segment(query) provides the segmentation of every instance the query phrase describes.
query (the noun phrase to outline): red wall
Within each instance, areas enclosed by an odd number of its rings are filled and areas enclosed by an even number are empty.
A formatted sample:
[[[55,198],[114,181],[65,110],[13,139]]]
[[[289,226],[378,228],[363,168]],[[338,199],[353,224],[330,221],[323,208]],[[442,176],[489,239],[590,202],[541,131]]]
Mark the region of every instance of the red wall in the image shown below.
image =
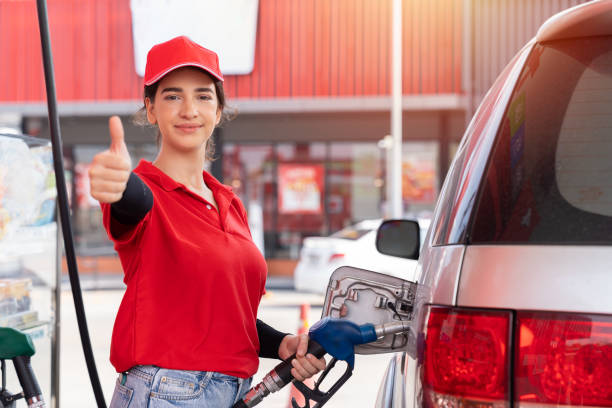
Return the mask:
[[[248,75],[226,77],[226,92],[230,98],[260,98],[362,96],[388,95],[390,91],[391,49],[391,0],[260,0],[254,71]],[[58,98],[63,101],[104,101],[137,100],[141,98],[142,79],[135,74],[129,0],[49,0],[48,5]],[[403,0],[403,86],[405,94],[461,93],[461,25],[462,5],[460,0]],[[44,100],[44,84],[35,0],[0,0],[0,102],[39,102]]]

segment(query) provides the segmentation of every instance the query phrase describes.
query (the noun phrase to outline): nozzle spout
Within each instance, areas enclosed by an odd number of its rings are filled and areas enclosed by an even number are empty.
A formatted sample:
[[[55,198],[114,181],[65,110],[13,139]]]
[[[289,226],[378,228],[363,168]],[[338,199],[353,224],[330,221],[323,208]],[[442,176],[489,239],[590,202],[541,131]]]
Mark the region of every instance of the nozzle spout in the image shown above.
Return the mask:
[[[374,326],[374,329],[378,338],[384,337],[386,335],[390,334],[394,334],[408,331],[410,327],[408,321],[400,321],[398,322],[394,322],[386,323]]]

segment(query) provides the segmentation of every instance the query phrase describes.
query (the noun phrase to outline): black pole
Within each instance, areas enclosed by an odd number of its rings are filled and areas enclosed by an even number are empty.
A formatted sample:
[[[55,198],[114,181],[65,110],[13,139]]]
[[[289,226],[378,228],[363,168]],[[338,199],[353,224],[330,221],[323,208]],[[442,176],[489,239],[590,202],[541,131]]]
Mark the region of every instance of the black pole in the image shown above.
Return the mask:
[[[41,40],[46,87],[48,111],[54,167],[59,208],[65,250],[71,286],[82,346],[94,394],[99,408],[106,408],[105,402],[94,360],[88,331],[78,273],[71,226],[62,154],[62,146],[56,97],[52,56],[46,4],[46,0],[37,0],[38,18]]]

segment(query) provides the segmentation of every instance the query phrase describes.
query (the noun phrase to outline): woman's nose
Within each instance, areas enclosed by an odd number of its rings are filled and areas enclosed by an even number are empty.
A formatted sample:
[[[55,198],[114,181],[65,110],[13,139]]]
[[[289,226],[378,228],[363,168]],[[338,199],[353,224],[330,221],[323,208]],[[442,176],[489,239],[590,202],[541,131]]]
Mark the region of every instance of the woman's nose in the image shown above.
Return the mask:
[[[181,115],[185,117],[192,118],[197,116],[197,109],[196,105],[190,98],[186,98],[183,103],[181,109]]]

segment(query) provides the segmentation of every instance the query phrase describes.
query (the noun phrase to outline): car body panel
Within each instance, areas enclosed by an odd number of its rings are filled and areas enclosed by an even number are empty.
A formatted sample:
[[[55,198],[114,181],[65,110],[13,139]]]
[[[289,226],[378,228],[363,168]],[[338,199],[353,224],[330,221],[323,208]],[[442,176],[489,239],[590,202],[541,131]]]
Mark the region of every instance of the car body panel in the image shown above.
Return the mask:
[[[557,14],[548,19],[539,29],[536,38],[538,42],[585,37],[608,35],[612,34],[612,11],[610,8],[610,0],[596,1],[578,6]]]
[[[484,246],[467,246],[465,253],[459,286],[457,305],[465,306],[504,308],[519,310],[546,310],[612,314],[612,297],[609,292],[612,287],[612,248],[605,246],[554,246],[534,245]]]
[[[417,361],[409,357],[407,353],[396,353],[390,360],[386,371],[380,386],[379,392],[374,407],[379,408],[408,407],[415,399],[415,386],[416,378],[414,374],[417,367]]]
[[[429,247],[423,257],[432,260],[417,267],[417,281],[419,285],[417,296],[417,307],[422,307],[422,304],[429,303],[454,304],[461,270],[462,261],[464,256],[465,246],[461,245],[452,245],[448,246]]]
[[[396,353],[393,358],[389,360],[389,363],[385,372],[377,394],[377,399],[375,403],[375,408],[391,408],[393,401],[393,393],[395,386],[395,373],[397,365],[396,360],[397,356],[402,354]]]
[[[393,406],[403,406],[412,395],[407,393],[407,387],[404,386],[408,380],[412,378],[411,371],[406,369],[409,367],[406,364],[409,359],[406,353],[396,353],[395,358],[395,363],[396,367],[394,379]]]

